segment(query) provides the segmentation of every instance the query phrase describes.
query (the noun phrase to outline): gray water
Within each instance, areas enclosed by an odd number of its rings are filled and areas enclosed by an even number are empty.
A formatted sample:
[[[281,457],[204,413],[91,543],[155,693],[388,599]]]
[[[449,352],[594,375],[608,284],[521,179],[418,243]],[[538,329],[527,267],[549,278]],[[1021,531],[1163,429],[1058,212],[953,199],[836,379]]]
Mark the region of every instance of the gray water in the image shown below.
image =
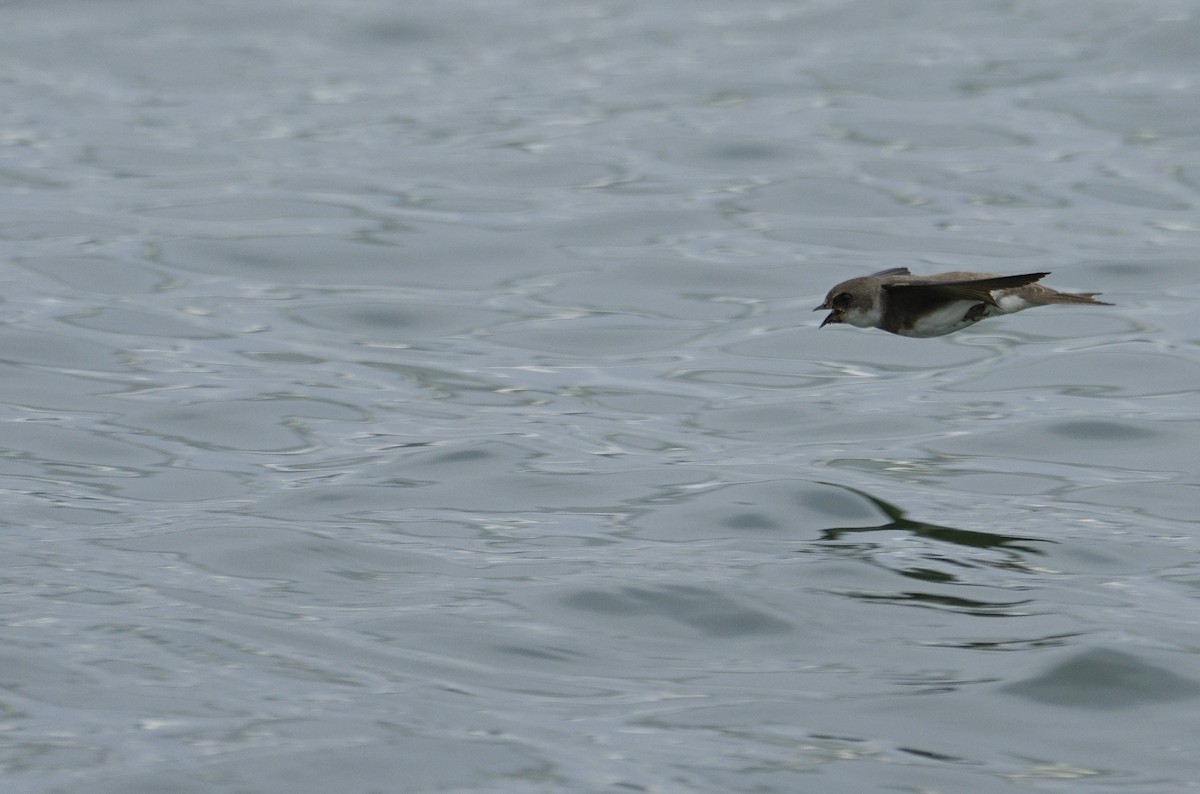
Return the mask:
[[[33,0],[0,4],[3,181],[0,478],[4,493],[0,756],[4,792],[1021,792],[1196,791],[1200,681],[1200,340],[1195,319],[1200,287],[1200,2],[648,1],[546,0],[158,2]],[[1051,273],[1051,287],[1102,292],[1116,307],[1046,307],[926,341],[820,322],[811,309],[838,280],[890,267]]]

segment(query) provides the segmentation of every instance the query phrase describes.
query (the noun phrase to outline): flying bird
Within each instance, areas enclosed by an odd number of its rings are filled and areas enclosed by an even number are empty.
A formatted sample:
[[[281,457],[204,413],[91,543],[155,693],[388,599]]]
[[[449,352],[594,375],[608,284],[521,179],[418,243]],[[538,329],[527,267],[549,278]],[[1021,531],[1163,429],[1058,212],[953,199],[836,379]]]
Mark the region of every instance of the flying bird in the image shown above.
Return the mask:
[[[1005,276],[987,273],[957,271],[923,276],[912,275],[908,268],[900,267],[845,281],[832,288],[823,303],[814,309],[831,311],[820,325],[844,323],[864,328],[874,327],[899,335],[913,337],[941,336],[966,328],[987,317],[1012,313],[1036,306],[1051,304],[1113,305],[1093,298],[1100,293],[1066,293],[1035,283],[1050,273],[1044,272]]]

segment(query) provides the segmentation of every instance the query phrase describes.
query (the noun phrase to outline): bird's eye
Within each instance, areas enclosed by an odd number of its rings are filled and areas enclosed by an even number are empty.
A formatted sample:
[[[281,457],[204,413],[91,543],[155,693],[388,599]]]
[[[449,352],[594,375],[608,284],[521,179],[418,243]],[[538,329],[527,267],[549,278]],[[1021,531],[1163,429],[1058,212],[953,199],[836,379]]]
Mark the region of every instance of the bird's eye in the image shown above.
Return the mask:
[[[849,306],[852,300],[852,296],[847,292],[841,292],[832,299],[832,305],[837,308],[845,308]]]

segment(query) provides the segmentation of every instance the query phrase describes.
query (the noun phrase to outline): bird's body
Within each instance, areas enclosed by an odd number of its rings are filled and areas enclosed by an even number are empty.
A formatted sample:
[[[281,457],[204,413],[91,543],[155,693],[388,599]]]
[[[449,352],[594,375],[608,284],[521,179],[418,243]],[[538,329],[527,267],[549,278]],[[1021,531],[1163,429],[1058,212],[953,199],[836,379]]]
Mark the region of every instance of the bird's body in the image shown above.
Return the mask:
[[[930,337],[948,334],[965,328],[987,317],[1012,313],[1036,306],[1051,304],[1077,304],[1112,305],[1094,299],[1095,293],[1063,293],[1037,283],[1047,272],[1007,276],[985,273],[958,271],[922,276],[913,276],[907,268],[894,268],[867,276],[847,280],[834,287],[816,310],[831,310],[822,324],[843,323],[865,328],[876,327],[894,334],[913,337]]]

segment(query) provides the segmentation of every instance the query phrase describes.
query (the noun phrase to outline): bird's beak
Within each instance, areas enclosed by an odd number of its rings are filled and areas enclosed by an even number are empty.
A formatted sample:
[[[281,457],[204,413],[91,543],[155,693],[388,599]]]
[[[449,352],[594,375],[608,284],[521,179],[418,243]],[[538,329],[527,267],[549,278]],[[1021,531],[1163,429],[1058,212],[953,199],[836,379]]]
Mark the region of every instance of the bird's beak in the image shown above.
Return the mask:
[[[826,310],[830,308],[827,301],[814,308],[813,311]]]
[[[824,319],[819,327],[822,328],[827,325],[831,323],[836,323],[841,321],[837,317],[838,312],[832,312]]]

